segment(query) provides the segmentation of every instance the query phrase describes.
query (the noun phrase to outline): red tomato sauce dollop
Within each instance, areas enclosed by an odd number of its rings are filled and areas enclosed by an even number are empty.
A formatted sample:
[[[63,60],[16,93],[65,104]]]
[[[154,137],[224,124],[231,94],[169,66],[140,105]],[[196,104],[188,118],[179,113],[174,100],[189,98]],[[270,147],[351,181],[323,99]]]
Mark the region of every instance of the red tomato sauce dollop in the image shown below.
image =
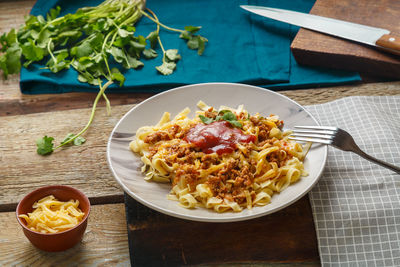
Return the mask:
[[[246,143],[255,142],[257,136],[251,135],[247,135],[243,133],[240,129],[232,127],[229,122],[225,121],[217,121],[207,125],[200,123],[191,128],[188,132],[184,138],[185,141],[192,144],[201,149],[204,153],[208,154],[216,152],[219,155],[226,153],[231,153],[237,148],[236,143]]]

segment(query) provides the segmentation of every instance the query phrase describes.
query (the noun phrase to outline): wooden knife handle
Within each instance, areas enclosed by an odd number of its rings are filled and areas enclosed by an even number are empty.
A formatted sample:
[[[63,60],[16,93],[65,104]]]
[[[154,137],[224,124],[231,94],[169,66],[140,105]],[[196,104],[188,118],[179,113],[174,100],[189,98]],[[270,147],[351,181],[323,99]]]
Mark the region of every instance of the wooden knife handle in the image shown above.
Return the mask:
[[[392,34],[384,34],[383,36],[376,41],[376,45],[388,52],[398,55],[400,55],[400,37]]]

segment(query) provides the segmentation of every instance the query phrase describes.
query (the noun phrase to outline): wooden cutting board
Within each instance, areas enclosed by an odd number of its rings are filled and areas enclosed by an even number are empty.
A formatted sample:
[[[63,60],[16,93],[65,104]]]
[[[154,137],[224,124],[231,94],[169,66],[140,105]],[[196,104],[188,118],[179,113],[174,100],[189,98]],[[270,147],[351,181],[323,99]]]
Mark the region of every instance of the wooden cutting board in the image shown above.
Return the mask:
[[[291,45],[292,52],[296,60],[299,64],[357,71],[369,76],[395,78],[400,80],[400,56],[395,56],[361,44],[304,29],[300,29]],[[400,36],[400,0],[317,0],[310,13],[316,15],[324,16],[348,21],[390,30],[395,35]]]

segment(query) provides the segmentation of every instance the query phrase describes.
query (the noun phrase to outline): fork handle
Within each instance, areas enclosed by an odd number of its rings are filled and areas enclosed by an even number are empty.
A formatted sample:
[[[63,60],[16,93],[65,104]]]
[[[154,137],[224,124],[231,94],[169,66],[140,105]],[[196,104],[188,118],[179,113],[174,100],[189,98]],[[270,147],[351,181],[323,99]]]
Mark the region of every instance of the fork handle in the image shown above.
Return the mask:
[[[400,174],[400,167],[394,165],[383,161],[375,158],[376,157],[371,156],[363,151],[357,147],[357,149],[351,150],[355,153],[368,160],[377,164],[381,166],[389,169],[399,174]]]

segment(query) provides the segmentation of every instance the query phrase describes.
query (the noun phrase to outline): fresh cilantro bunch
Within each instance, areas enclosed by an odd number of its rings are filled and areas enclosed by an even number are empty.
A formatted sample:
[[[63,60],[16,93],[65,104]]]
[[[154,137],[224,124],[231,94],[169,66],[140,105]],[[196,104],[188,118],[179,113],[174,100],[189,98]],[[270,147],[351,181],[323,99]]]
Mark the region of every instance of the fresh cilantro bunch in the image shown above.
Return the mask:
[[[59,6],[50,10],[46,17],[40,16],[28,16],[25,23],[18,31],[14,29],[0,36],[0,69],[2,69],[4,78],[11,74],[19,73],[22,66],[27,68],[34,62],[43,62],[44,68],[54,73],[73,67],[78,73],[78,81],[100,87],[94,103],[89,121],[82,131],[75,135],[71,135],[54,148],[54,138],[45,136],[37,141],[37,152],[42,155],[49,154],[55,149],[71,143],[78,145],[82,143],[76,141],[89,127],[93,119],[97,103],[101,97],[105,99],[108,112],[110,108],[110,104],[104,92],[108,86],[115,82],[123,86],[125,79],[122,69],[137,69],[144,65],[140,58],[152,59],[159,56],[155,49],[159,45],[162,51],[162,64],[155,69],[162,75],[171,75],[176,68],[176,64],[181,58],[177,49],[165,49],[159,35],[160,27],[179,33],[181,38],[187,42],[188,48],[197,50],[199,55],[203,53],[207,39],[197,34],[201,27],[187,26],[182,30],[169,27],[161,23],[152,11],[144,8],[146,0],[107,0],[95,7],[82,7],[76,13],[58,17],[61,11]],[[155,23],[157,29],[145,36],[135,36],[135,24],[144,15]]]
[[[237,116],[229,110],[221,110],[215,118],[209,117],[207,117],[203,115],[199,115],[199,117],[204,124],[209,124],[213,122],[218,121],[224,120],[230,123],[233,127],[242,128],[242,124],[237,120]]]

